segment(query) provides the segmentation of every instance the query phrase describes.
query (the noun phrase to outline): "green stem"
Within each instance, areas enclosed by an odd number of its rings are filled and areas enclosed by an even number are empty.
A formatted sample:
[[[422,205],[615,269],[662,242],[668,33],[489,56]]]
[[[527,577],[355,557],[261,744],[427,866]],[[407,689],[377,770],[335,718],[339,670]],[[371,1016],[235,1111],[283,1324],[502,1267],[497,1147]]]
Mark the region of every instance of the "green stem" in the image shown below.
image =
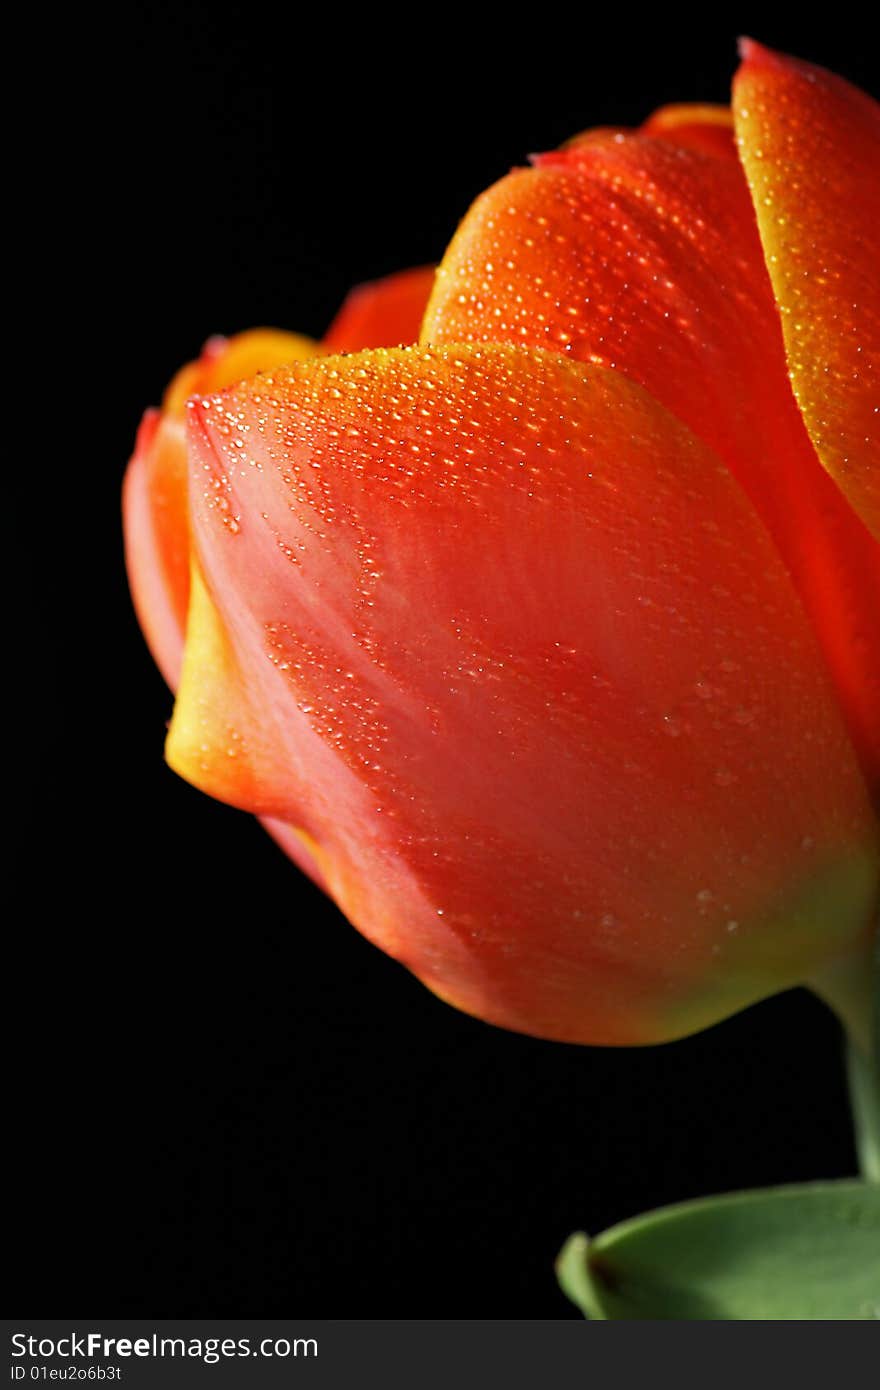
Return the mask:
[[[866,1181],[880,1184],[880,917],[869,950],[839,963],[811,982],[811,986],[837,1014],[843,1026],[846,1038],[846,1068],[859,1170]]]
[[[861,1048],[849,1038],[847,1045],[846,1066],[860,1174],[868,1181],[880,1183],[880,1073],[877,1068],[876,1059],[869,1059]]]

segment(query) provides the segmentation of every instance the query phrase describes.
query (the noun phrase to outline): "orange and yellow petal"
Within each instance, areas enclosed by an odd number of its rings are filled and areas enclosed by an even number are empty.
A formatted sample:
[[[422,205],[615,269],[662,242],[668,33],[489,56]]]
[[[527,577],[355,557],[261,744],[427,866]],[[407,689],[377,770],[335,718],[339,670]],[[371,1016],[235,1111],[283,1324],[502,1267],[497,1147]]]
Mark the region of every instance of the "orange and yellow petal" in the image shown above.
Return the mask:
[[[323,351],[321,345],[306,336],[273,329],[262,328],[245,331],[229,338],[218,336],[208,340],[199,359],[186,365],[176,375],[164,396],[162,413],[183,419],[187,399],[196,394],[210,394],[235,382],[295,361],[307,360]]]
[[[399,272],[379,280],[358,286],[349,293],[323,339],[326,350],[333,353],[352,352],[370,348],[388,347],[412,344],[418,340],[423,316],[433,286],[435,267],[419,267]]]
[[[732,113],[729,107],[702,103],[678,103],[664,106],[655,111],[636,131],[626,127],[590,127],[567,140],[560,148],[564,154],[572,153],[597,143],[601,144],[611,139],[620,141],[637,133],[706,154],[736,159]],[[551,155],[535,157],[537,165],[554,160]]]
[[[281,370],[190,406],[191,503],[200,597],[191,607],[186,669],[168,744],[174,767],[213,794],[302,830],[331,892],[354,923],[446,999],[494,1023],[547,1037],[594,1043],[653,1042],[690,1032],[809,974],[864,933],[878,881],[877,827],[823,662],[789,576],[755,510],[713,452],[623,374],[515,346],[448,346],[331,357]]]
[[[734,83],[734,112],[741,159],[750,185],[769,273],[778,304],[793,389],[807,427],[822,463],[875,536],[880,538],[880,152],[880,105],[835,75],[746,41],[742,48],[743,62]]]
[[[256,373],[317,355],[322,350],[313,340],[276,330],[258,328],[227,339],[218,336],[208,341],[199,359],[180,368],[165,394],[162,411],[146,411],[123,485],[123,513],[127,572],[137,615],[153,656],[168,684],[175,689],[179,680],[190,591],[190,552],[186,442],[184,422],[186,399],[198,392],[213,392]]]
[[[730,107],[713,104],[679,103],[658,108],[640,128],[642,134],[706,154],[736,159],[732,113]]]
[[[750,496],[788,564],[821,641],[865,769],[880,790],[880,548],[817,462],[791,392],[778,318],[744,177],[736,161],[716,158],[651,137],[598,135],[576,148],[543,156],[537,168],[515,171],[479,197],[462,223],[441,264],[423,327],[423,342],[502,342],[549,349],[571,358],[610,367],[642,385],[718,453]]]

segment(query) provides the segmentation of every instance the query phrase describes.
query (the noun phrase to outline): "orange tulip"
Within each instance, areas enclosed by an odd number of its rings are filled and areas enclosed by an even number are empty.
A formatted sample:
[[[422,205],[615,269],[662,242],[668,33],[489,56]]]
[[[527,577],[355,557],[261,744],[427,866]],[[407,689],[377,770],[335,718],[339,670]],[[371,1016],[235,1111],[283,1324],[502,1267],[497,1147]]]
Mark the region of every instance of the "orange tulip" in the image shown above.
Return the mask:
[[[432,276],[418,271],[357,293],[321,346],[267,331],[210,346],[144,422],[125,486],[128,562],[135,602],[154,655],[178,693],[166,753],[172,768],[209,793],[259,815],[291,856],[323,884],[353,923],[444,998],[489,1022],[550,1038],[601,1044],[652,1043],[688,1034],[774,992],[805,981],[835,997],[865,961],[880,889],[880,504],[873,352],[878,351],[878,107],[841,80],[750,45],[736,82],[734,108],[666,107],[637,132],[590,131],[487,190],[465,217],[440,267],[415,345],[418,332]]]

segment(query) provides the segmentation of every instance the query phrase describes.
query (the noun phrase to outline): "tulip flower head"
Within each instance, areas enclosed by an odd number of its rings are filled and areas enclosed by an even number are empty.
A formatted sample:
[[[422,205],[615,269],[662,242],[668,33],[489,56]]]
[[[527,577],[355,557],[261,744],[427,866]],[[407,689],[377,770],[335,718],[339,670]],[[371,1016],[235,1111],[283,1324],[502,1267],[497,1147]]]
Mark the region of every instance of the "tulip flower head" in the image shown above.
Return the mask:
[[[437,271],[414,270],[355,292],[321,344],[266,329],[211,343],[143,422],[124,488],[128,568],[137,611],[156,660],[177,694],[166,754],[174,770],[213,796],[253,813],[361,931],[451,1003],[495,1024],[548,1038],[595,1044],[649,1044],[690,1034],[773,992],[810,981],[825,989],[865,958],[880,896],[880,409],[876,364],[880,343],[880,113],[875,102],[831,74],[747,44],[728,107],[665,107],[636,131],[589,131],[490,187],[466,214]]]

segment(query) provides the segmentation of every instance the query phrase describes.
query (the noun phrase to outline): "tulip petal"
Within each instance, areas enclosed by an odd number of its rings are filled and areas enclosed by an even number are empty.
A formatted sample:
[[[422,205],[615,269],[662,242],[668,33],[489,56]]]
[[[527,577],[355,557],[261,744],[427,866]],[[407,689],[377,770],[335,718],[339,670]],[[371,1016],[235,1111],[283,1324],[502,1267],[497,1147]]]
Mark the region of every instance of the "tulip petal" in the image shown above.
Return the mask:
[[[552,349],[569,357],[614,367],[645,387],[721,456],[748,493],[772,533],[819,635],[865,769],[880,790],[880,548],[841,496],[817,460],[790,389],[779,322],[745,179],[738,164],[644,136],[597,136],[575,148],[542,156],[536,169],[515,171],[480,197],[462,223],[440,267],[423,328],[423,342],[505,342]]]
[[[835,75],[744,41],[743,62],[734,84],[735,119],[741,157],[751,189],[770,276],[779,306],[793,387],[808,430],[824,465],[872,531],[880,539],[880,135],[880,105]]]
[[[326,350],[335,353],[359,351],[363,349],[407,345],[418,341],[422,320],[434,282],[435,267],[419,267],[400,272],[376,281],[358,286],[349,293],[323,339]]]
[[[293,361],[303,361],[321,353],[321,345],[306,336],[273,329],[260,328],[245,331],[228,339],[220,336],[208,340],[199,359],[187,365],[178,372],[167,391],[163,403],[163,412],[182,419],[188,397],[198,393],[209,394],[235,382]]]
[[[373,352],[290,367],[190,406],[192,528],[204,585],[191,609],[186,671],[169,738],[169,759],[184,776],[234,804],[302,827],[317,850],[329,889],[353,922],[445,998],[485,1019],[542,1036],[601,1043],[649,1042],[685,1034],[810,973],[865,932],[878,875],[876,825],[821,659],[788,576],[754,509],[714,454],[639,388],[618,374],[520,348],[469,346]]]
[[[643,134],[707,154],[736,159],[733,129],[733,116],[729,107],[712,104],[682,103],[664,106],[652,114],[640,129]]]
[[[179,678],[189,594],[189,552],[186,443],[183,422],[148,409],[143,419],[123,484],[123,507],[126,565],[132,597],[139,622],[152,655],[167,683],[174,689]]]
[[[199,392],[209,393],[261,371],[316,355],[322,350],[313,340],[276,330],[258,328],[227,340],[219,336],[209,340],[199,359],[181,368],[166,391],[162,412],[147,410],[138,434],[135,449],[123,483],[123,510],[127,572],[137,616],[153,656],[168,684],[174,689],[179,681],[190,588],[190,569],[186,443],[183,418],[187,398]]]
[[[233,799],[257,813],[264,828],[295,863],[325,891],[331,891],[320,845],[303,829],[265,812],[289,807],[288,796],[279,804],[266,795],[266,780],[261,774],[267,763],[277,756],[276,728],[249,693],[251,686],[245,674],[237,665],[235,653],[204,582],[197,562],[192,563],[185,650],[175,712],[166,746],[168,764],[208,793],[229,800],[229,785],[236,787]]]
[[[638,133],[706,154],[725,157],[736,161],[737,156],[733,133],[733,118],[730,108],[712,104],[683,103],[667,105],[658,109],[639,128]],[[619,141],[636,133],[629,127],[591,127],[568,139],[561,148],[563,155],[597,143],[606,143],[610,138]],[[535,164],[553,161],[553,156],[535,156]]]

